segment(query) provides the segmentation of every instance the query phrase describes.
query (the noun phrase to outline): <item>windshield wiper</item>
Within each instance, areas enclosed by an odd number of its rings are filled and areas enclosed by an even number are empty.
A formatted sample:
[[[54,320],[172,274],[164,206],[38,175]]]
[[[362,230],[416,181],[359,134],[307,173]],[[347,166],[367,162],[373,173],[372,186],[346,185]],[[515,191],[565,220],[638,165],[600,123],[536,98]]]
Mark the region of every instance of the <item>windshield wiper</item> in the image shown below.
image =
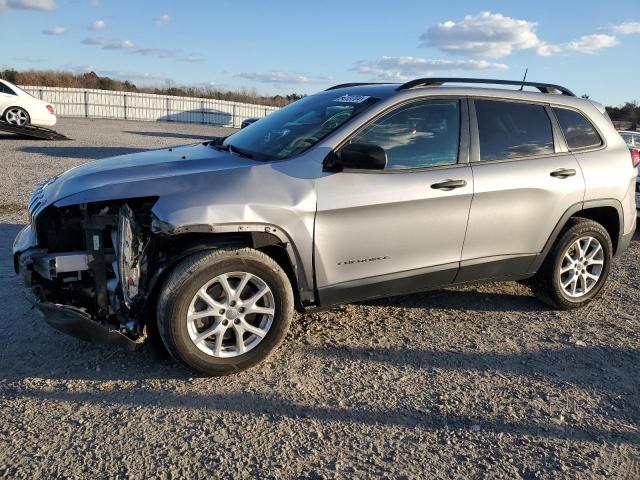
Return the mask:
[[[223,142],[228,137],[221,137],[208,144],[213,148],[219,151],[227,151],[233,154],[247,158],[253,158],[253,154],[240,149],[230,144],[224,145]]]
[[[231,144],[227,144],[224,148],[226,147],[226,148],[230,153],[238,155],[249,159],[254,158],[252,154],[246,151],[239,149]]]
[[[215,149],[219,151],[229,151],[229,147],[224,145],[223,146],[224,139],[225,141],[227,137],[219,137],[214,140],[206,143],[208,144],[208,145]]]

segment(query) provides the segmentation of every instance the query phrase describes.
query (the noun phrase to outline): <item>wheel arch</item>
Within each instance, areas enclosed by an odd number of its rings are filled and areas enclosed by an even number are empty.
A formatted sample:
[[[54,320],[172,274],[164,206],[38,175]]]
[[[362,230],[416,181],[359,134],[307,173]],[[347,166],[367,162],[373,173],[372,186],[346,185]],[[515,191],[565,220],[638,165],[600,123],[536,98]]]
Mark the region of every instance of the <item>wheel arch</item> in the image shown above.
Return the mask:
[[[18,108],[25,111],[28,115],[28,119],[31,120],[32,116],[28,109],[25,106],[17,104],[12,104],[3,109],[1,113],[0,114],[0,118],[4,119],[4,117],[7,111],[13,108]]]
[[[568,209],[563,215],[552,232],[545,245],[542,251],[533,262],[529,270],[534,273],[538,270],[570,218],[579,217],[591,219],[602,225],[608,232],[612,242],[614,255],[616,255],[622,245],[623,237],[624,214],[621,202],[615,199],[597,199],[575,204]]]
[[[295,300],[295,307],[299,312],[304,310],[303,301],[308,299],[313,293],[313,289],[308,286],[303,268],[297,260],[297,253],[293,245],[285,234],[275,227],[261,225],[260,227],[243,224],[223,229],[213,227],[209,225],[190,225],[174,230],[169,234],[160,235],[155,240],[155,248],[163,252],[164,258],[160,267],[148,281],[148,293],[145,302],[145,310],[154,311],[159,293],[168,275],[181,260],[197,252],[221,248],[253,248],[266,254],[276,261],[285,272],[290,280]],[[151,314],[151,319],[156,315]]]

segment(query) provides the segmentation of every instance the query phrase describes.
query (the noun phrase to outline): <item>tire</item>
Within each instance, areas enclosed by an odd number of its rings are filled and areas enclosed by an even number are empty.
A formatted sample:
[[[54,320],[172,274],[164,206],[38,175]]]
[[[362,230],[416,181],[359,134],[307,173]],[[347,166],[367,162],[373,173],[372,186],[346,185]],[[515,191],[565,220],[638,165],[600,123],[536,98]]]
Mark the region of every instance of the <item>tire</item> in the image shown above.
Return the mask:
[[[530,287],[538,298],[556,309],[565,310],[578,308],[590,302],[600,294],[610,273],[611,268],[613,248],[610,236],[602,225],[589,219],[574,217],[569,220],[548,254],[538,272],[528,283]],[[575,245],[579,241],[585,252],[580,258],[581,250]],[[601,254],[596,247],[598,243],[601,249]],[[597,276],[597,280],[585,276]],[[579,259],[584,257],[585,261],[581,263]],[[589,261],[589,255],[595,256]],[[579,260],[573,263],[574,258]],[[560,271],[569,269],[563,273]],[[577,281],[571,281],[577,277]]]
[[[19,126],[26,126],[30,124],[30,117],[27,111],[19,107],[10,107],[5,110],[3,115],[3,119],[8,123]]]
[[[170,355],[177,361],[188,367],[210,376],[220,376],[236,373],[256,365],[264,360],[282,341],[286,335],[292,318],[294,301],[291,285],[285,271],[271,258],[253,248],[211,250],[194,254],[181,261],[169,275],[159,296],[157,314],[159,334]],[[241,290],[236,297],[228,293]],[[246,285],[239,287],[246,277]],[[251,300],[261,294],[257,301]]]

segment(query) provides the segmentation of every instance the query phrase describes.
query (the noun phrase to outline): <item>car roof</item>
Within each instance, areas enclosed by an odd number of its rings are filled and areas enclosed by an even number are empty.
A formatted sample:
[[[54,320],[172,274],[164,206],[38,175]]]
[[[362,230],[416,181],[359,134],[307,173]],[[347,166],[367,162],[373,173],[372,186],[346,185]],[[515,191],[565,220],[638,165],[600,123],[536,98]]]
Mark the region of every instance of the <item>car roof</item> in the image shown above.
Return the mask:
[[[597,103],[584,98],[554,93],[545,93],[537,91],[522,90],[515,88],[494,88],[471,86],[421,86],[408,89],[398,90],[400,83],[391,83],[387,84],[345,84],[348,86],[339,86],[317,93],[321,94],[334,94],[338,97],[344,95],[365,95],[385,99],[393,97],[404,98],[445,95],[495,98],[500,99],[508,99],[547,103],[582,108],[586,105],[597,108],[603,112],[604,108]]]

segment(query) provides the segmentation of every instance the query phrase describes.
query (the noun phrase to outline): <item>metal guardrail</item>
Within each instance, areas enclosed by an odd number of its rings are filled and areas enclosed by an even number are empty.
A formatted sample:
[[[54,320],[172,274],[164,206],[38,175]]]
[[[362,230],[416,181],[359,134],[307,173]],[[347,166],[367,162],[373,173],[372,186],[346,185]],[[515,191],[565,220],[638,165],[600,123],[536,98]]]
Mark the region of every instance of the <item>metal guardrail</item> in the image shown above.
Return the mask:
[[[129,92],[71,88],[28,86],[21,86],[24,90],[36,97],[55,105],[57,114],[62,117],[106,118],[113,119],[147,121],[168,121],[209,124],[234,127],[239,128],[242,121],[247,118],[261,118],[279,109],[275,107],[220,100]]]

